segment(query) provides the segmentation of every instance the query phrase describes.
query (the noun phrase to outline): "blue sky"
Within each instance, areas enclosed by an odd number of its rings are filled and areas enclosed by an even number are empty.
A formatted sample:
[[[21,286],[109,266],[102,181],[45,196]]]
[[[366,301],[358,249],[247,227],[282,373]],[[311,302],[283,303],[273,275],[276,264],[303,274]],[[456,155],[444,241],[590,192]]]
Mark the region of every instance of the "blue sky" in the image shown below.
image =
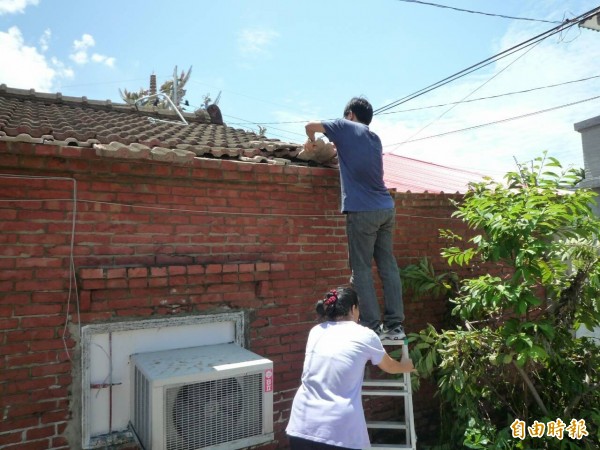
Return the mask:
[[[598,1],[578,0],[441,0],[430,3],[492,14],[534,19],[529,21],[464,12],[401,0],[314,0],[292,1],[270,0],[173,0],[169,2],[146,0],[0,0],[0,84],[43,92],[60,92],[64,95],[120,101],[119,87],[134,91],[148,86],[149,74],[156,73],[159,84],[171,77],[175,66],[181,71],[193,67],[186,96],[193,109],[202,105],[204,94],[221,95],[219,103],[227,125],[258,131],[257,122],[267,128],[267,136],[295,143],[304,142],[303,124],[308,120],[339,118],[349,97],[363,94],[378,108],[411,94],[556,26],[553,22],[575,17],[600,5]],[[548,38],[529,50],[521,51],[375,117],[371,126],[383,139],[385,151],[440,164],[474,170],[495,176],[515,168],[515,159],[525,163],[546,150],[566,165],[583,166],[581,139],[572,124],[600,114],[600,99],[483,127],[477,126],[600,96],[600,32],[576,27]]]

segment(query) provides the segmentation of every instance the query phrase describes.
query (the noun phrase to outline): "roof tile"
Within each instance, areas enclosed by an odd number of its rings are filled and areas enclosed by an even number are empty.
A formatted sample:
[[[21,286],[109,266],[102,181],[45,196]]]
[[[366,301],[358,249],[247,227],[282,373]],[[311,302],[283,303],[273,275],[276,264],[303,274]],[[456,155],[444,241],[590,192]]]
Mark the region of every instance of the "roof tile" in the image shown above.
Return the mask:
[[[314,157],[302,153],[303,145],[266,138],[250,131],[230,127],[222,123],[222,115],[216,106],[211,105],[211,115],[205,110],[182,114],[188,123],[184,124],[177,113],[152,107],[138,109],[132,105],[87,99],[83,97],[64,96],[60,93],[39,93],[34,90],[12,89],[0,83],[0,141],[10,141],[57,146],[91,147],[97,156],[108,158],[131,159],[147,159],[175,164],[187,164],[197,157],[233,158],[246,162],[280,165],[291,164],[336,167],[338,162],[335,155],[327,161],[328,152]],[[479,174],[440,166],[407,158],[393,157],[386,154],[384,158],[385,180],[388,187],[415,192],[449,192],[464,191],[469,180],[480,178]]]

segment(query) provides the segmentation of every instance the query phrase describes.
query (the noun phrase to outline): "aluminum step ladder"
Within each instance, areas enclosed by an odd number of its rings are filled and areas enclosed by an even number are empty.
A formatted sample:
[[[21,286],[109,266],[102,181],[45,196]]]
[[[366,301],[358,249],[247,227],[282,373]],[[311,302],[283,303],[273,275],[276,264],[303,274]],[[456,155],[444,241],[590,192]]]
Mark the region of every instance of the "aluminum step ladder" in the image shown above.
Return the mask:
[[[402,373],[404,374],[394,375],[395,378],[370,379],[364,378],[362,390],[362,396],[377,396],[398,397],[403,399],[404,407],[404,421],[367,421],[367,428],[372,429],[404,430],[405,438],[405,442],[396,444],[372,444],[370,449],[386,448],[389,449],[416,450],[416,436],[414,422],[412,395],[411,377],[410,373]],[[408,357],[408,341],[405,339],[401,341],[383,340],[382,342],[384,346],[402,346],[402,351],[403,357]]]

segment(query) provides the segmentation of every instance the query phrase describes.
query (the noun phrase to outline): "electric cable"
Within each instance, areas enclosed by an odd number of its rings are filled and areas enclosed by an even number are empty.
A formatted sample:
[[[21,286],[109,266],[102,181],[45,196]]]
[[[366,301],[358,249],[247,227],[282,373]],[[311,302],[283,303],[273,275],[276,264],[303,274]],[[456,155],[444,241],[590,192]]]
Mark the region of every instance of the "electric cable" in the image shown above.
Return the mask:
[[[465,103],[469,103],[515,95],[524,94],[541,90],[553,88],[575,83],[592,80],[593,79],[600,78],[600,75],[590,76],[590,77],[542,86],[516,91],[509,92],[477,98],[426,106],[385,112],[381,113],[381,115],[389,115],[424,110]],[[267,122],[257,122],[245,121],[257,125],[274,125],[297,124],[306,124],[310,119],[303,119],[305,120],[293,121]],[[228,122],[228,125],[245,125],[245,123]],[[322,119],[325,120],[334,120],[332,119]],[[237,119],[241,121],[246,119]],[[234,118],[236,117],[228,116]]]
[[[455,11],[464,12],[483,15],[516,20],[530,21],[548,23],[562,23],[557,21],[552,21],[540,19],[525,18],[505,15],[471,10],[454,7],[433,3],[426,2],[417,0],[396,0],[402,2],[419,4],[441,8],[455,10]]]
[[[62,334],[62,340],[66,355],[71,362],[72,360],[66,341],[66,333],[69,322],[70,308],[73,292],[75,293],[75,299],[78,322],[78,329],[79,335],[81,338],[80,304],[77,285],[75,276],[76,272],[75,267],[74,251],[77,216],[77,184],[76,178],[44,176],[35,176],[8,174],[0,174],[0,178],[15,179],[34,179],[68,181],[73,183],[73,198],[69,199],[63,199],[60,201],[72,202],[72,213],[69,252],[69,280],[66,307],[66,316]],[[37,199],[34,201],[46,201],[46,199]],[[20,199],[16,199],[15,201],[20,201]]]
[[[421,128],[406,139],[403,143],[410,141],[417,136],[424,130],[439,120],[449,112],[456,107],[473,94],[497,77],[506,70],[513,64],[526,55],[533,49],[536,47],[532,46],[524,53],[520,55],[499,71],[464,97],[458,102],[454,104],[433,120]],[[539,45],[540,41],[535,45]]]
[[[398,114],[399,113],[410,112],[441,107],[462,103],[468,103],[491,99],[501,98],[502,97],[533,92],[535,91],[552,88],[574,83],[591,80],[591,79],[600,78],[600,75],[590,77],[549,85],[533,88],[494,95],[472,99],[463,100],[455,102],[451,102],[443,104],[425,106],[423,107],[413,108],[396,111],[383,112],[382,115]]]
[[[116,206],[137,209],[135,208],[167,212],[179,212],[193,214],[203,214],[209,216],[233,216],[246,217],[250,216],[263,217],[287,217],[308,218],[317,219],[322,218],[330,220],[345,220],[345,215],[338,211],[322,214],[300,214],[254,213],[242,212],[216,211],[199,210],[184,208],[161,207],[138,204],[77,199],[76,201],[81,203]],[[37,202],[62,201],[71,201],[74,199],[64,198],[44,198],[42,199],[0,199],[0,203],[7,202],[24,202],[33,201]],[[444,220],[461,220],[456,218],[445,217],[425,216],[406,214],[396,214],[405,217],[413,217]]]
[[[586,19],[591,16],[600,11],[600,6],[593,9],[573,19],[567,20],[556,27],[551,29],[499,53],[480,62],[470,66],[458,72],[402,98],[387,104],[374,110],[374,115],[380,114],[399,105],[422,95],[465,76],[490,64],[532,45],[553,35],[563,31]]]
[[[444,136],[470,130],[481,128],[488,126],[524,118],[548,112],[579,104],[600,98],[600,95],[562,105],[517,116],[515,116],[499,120],[469,127],[437,134],[393,144],[384,145],[383,147],[396,146]]]

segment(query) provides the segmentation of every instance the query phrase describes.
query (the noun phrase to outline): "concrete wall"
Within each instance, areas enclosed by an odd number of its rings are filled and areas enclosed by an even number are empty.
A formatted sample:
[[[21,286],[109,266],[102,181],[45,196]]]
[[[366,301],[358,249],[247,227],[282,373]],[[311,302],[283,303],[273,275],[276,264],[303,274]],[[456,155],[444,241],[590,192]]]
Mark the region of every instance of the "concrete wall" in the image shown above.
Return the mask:
[[[600,116],[599,116],[577,123],[574,126],[575,130],[581,133],[582,145],[582,149],[584,157],[585,180],[580,183],[579,187],[591,189],[600,196]],[[600,328],[590,331],[584,328],[577,330],[577,336],[593,336],[600,339]],[[597,216],[600,216],[600,202],[590,206]]]

